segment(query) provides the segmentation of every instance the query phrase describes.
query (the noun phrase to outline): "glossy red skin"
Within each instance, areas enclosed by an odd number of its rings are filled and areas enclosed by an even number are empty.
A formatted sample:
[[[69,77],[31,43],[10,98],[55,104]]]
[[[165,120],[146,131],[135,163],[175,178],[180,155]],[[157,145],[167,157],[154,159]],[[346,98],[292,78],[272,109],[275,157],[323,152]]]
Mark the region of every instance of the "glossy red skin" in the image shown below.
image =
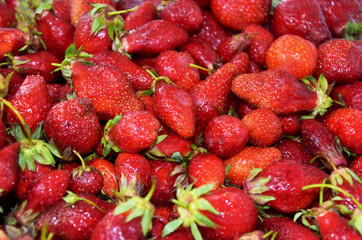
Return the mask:
[[[232,187],[227,187],[223,188],[220,188],[211,192],[202,197],[209,202],[216,210],[220,212],[220,215],[216,215],[204,210],[199,211],[207,217],[218,226],[215,228],[203,227],[199,226],[200,231],[204,237],[210,240],[221,240],[232,239],[237,236],[250,232],[255,229],[258,218],[257,210],[252,200],[245,192],[240,189]]]
[[[107,134],[111,142],[114,144],[122,151],[130,153],[136,153],[151,146],[156,140],[160,126],[159,121],[151,114],[145,111],[138,111],[136,112],[130,112],[123,115],[122,119],[119,120],[115,126],[111,128]]]
[[[0,60],[2,60],[6,57],[3,56],[9,52],[10,52],[14,54],[18,54],[18,50],[25,45],[26,37],[26,35],[21,31],[17,29],[11,28],[0,28]]]
[[[0,121],[0,149],[4,147],[7,142],[6,141],[6,135],[7,135],[5,126],[3,121],[1,119]]]
[[[8,88],[8,92],[6,96],[4,97],[8,100],[11,100],[12,97],[17,91],[23,82],[25,78],[24,76],[19,73],[15,71],[11,68],[3,68],[5,69],[0,69],[0,73],[5,79],[8,75],[8,74],[12,73],[12,75],[9,82]]]
[[[297,239],[314,240],[318,240],[319,238],[314,232],[307,228],[295,222],[291,219],[287,217],[270,217],[268,218],[264,218],[263,223],[263,228],[266,229],[266,232],[273,231],[278,232],[277,236],[276,236],[275,240],[286,240]]]
[[[197,68],[192,67],[188,64],[195,64],[195,62],[190,54],[186,52],[178,52],[174,50],[169,50],[164,52],[163,52],[157,57],[156,62],[155,69],[159,76],[165,76],[169,78],[172,82],[181,87],[187,91],[196,84],[200,81],[200,75]]]
[[[45,120],[47,114],[51,108],[52,104],[46,86],[45,80],[40,76],[27,76],[23,83],[21,85],[16,93],[12,98],[10,102],[16,110],[20,113],[23,118],[25,122],[29,127],[32,132],[35,130],[39,123]],[[6,109],[8,122],[16,122],[20,124],[20,122],[14,113],[10,109]]]
[[[315,73],[317,77],[323,73],[328,82],[331,83],[335,82],[336,84],[347,83],[351,83],[362,79],[362,70],[361,66],[362,58],[361,49],[357,45],[350,41],[343,39],[333,39],[324,43],[318,47],[318,60],[317,67]]]
[[[317,106],[317,101],[318,97],[316,92],[310,89],[291,74],[285,71],[277,69],[270,69],[259,73],[238,75],[233,81],[231,88],[232,92],[242,99],[248,102],[258,108],[267,108],[272,110],[278,114],[283,114],[292,113],[305,110],[306,111],[313,111]]]
[[[313,201],[318,198],[320,189],[314,188],[302,191],[302,187],[312,184],[319,184],[328,176],[325,172],[313,166],[305,165],[296,161],[284,159],[284,160],[276,162],[271,165],[262,172],[255,180],[256,181],[260,178],[271,178],[266,184],[268,190],[261,195],[276,197],[272,200],[266,203],[268,205],[274,209],[282,213],[294,213],[301,209],[305,208]]]
[[[92,205],[82,200],[81,200],[70,206],[65,201],[61,200],[50,208],[41,213],[35,225],[41,230],[47,223],[47,232],[54,234],[55,239],[61,238],[67,240],[86,240],[91,238],[92,231],[97,223],[102,219],[105,214]],[[106,202],[93,195],[82,193],[84,194],[78,194],[79,197],[87,199],[91,201],[105,211],[110,210],[116,205]]]
[[[209,184],[213,184],[213,190],[217,189],[224,183],[225,179],[225,169],[223,161],[220,158],[213,154],[207,153],[203,153],[192,158],[188,166],[188,176],[191,183],[194,183],[194,187],[198,187]]]
[[[229,63],[230,63],[234,64],[237,68],[238,70],[236,74],[236,75],[245,74],[250,72],[250,58],[248,54],[244,52],[240,52],[238,53],[230,59]]]
[[[144,110],[144,106],[141,100],[136,95],[130,83],[120,71],[113,67],[105,65],[88,66],[79,62],[75,62],[72,67],[73,73],[72,77],[74,89],[76,92],[78,97],[89,98],[92,100],[95,111],[100,120],[109,120],[120,114],[124,114],[131,111],[140,111]]]
[[[191,148],[191,144],[192,142],[188,140],[182,138],[176,134],[167,134],[167,136],[164,140],[154,146],[157,148],[168,157],[172,157],[173,153],[178,152],[183,156],[188,152],[192,150]]]
[[[43,40],[47,48],[47,50],[53,53],[62,60],[65,54],[66,49],[68,48],[73,41],[74,34],[74,30],[70,23],[66,21],[49,11],[44,11],[41,16],[36,18],[37,26],[37,30],[42,33],[41,37]]]
[[[15,64],[14,64],[13,68],[19,72],[26,75],[39,75],[44,78],[45,82],[48,83],[56,81],[60,75],[60,71],[52,73],[57,67],[50,65],[53,63],[61,63],[58,57],[52,53],[48,51],[38,51],[36,52],[23,55],[14,56],[14,60]],[[26,61],[31,60],[23,64],[17,65],[16,62],[19,61]]]
[[[349,148],[353,152],[359,155],[362,155],[362,131],[361,126],[362,116],[362,111],[357,109],[351,108],[342,108],[334,111],[329,115],[326,121],[326,125],[329,130],[333,133],[333,135],[338,137],[343,145]]]
[[[209,122],[205,129],[203,137],[205,146],[208,150],[221,158],[229,158],[233,156],[243,149],[245,145],[248,140],[249,134],[248,129],[244,123],[236,117],[229,115],[223,115],[214,118]]]
[[[282,154],[284,159],[294,160],[301,163],[306,164],[311,164],[310,161],[312,160],[313,156],[306,151],[302,143],[295,140],[289,139],[283,139],[277,143],[276,147],[280,150]],[[313,161],[315,162],[311,165],[320,166],[317,161]]]
[[[118,154],[114,164],[115,165],[114,172],[115,176],[120,180],[122,179],[122,175],[125,177],[128,183],[132,180],[136,183],[140,183],[141,186],[145,185],[148,181],[150,176],[150,165],[147,159],[140,154],[136,153],[129,153],[123,152]]]
[[[15,13],[14,9],[6,5],[8,4],[1,2],[0,2],[0,27],[3,28],[11,27],[15,22]]]
[[[67,99],[67,95],[69,94],[69,95],[73,93],[73,89],[72,89],[70,84],[66,83],[67,84],[57,83],[51,83],[46,85],[50,96],[51,97],[51,101],[53,104],[54,105],[59,102]]]
[[[350,161],[349,167],[352,171],[356,173],[361,179],[362,177],[362,156],[359,156],[356,158],[351,162]]]
[[[185,139],[191,138],[194,134],[195,130],[196,112],[196,108],[193,100],[189,93],[179,86],[168,84],[162,84],[161,81],[159,85],[158,83],[153,97],[153,107],[155,115],[159,117],[169,128],[175,132],[181,137]]]
[[[54,10],[55,15],[60,18],[64,20],[66,22],[70,24],[70,1],[68,0],[53,0],[52,6]]]
[[[157,10],[153,3],[149,1],[145,1],[145,2],[139,4],[137,9],[129,13],[124,19],[124,30],[130,31],[130,32],[147,23],[153,20],[157,19]]]
[[[278,116],[282,124],[282,129],[283,135],[290,136],[294,136],[298,134],[300,130],[300,120],[301,114],[299,113],[293,113],[295,114],[280,115]]]
[[[0,166],[2,170],[0,174],[0,189],[2,189],[0,199],[2,199],[11,192],[15,190],[17,182],[18,182],[18,174],[20,171],[20,169],[18,165],[18,161],[20,149],[20,144],[19,142],[7,146],[1,149],[0,152]]]
[[[362,239],[361,235],[356,232],[352,227],[348,225],[348,219],[344,218],[334,211],[332,210],[322,210],[322,212],[315,217],[321,235],[321,239],[326,240],[334,240],[351,239],[358,240]]]
[[[272,23],[273,34],[277,37],[281,36],[285,34],[292,34],[300,36],[310,41],[316,45],[318,45],[332,38],[329,30],[325,21],[323,13],[316,0],[308,0],[304,1],[294,0],[286,0],[277,5],[274,12]]]
[[[185,29],[189,32],[192,32],[196,30],[201,26],[203,19],[201,8],[199,6],[194,0],[175,0],[167,3],[161,11],[160,14],[160,18],[171,22]]]
[[[168,21],[160,19],[156,19],[143,25],[121,39],[121,43],[122,45],[121,50],[128,53],[159,53],[176,48],[184,44],[188,41],[188,34],[186,30]]]
[[[211,0],[210,3],[211,11],[219,22],[225,26],[232,29],[242,31],[250,24],[265,24],[269,16],[269,12],[271,8],[271,0],[250,0],[246,1],[240,0],[234,0],[230,1],[222,0]]]
[[[360,81],[355,81],[357,82],[349,83],[333,87],[331,91],[330,96],[333,100],[340,101],[341,101],[340,97],[341,95],[342,99],[346,104],[349,107],[358,109],[362,111],[362,82]]]
[[[88,166],[89,170],[83,171],[83,167],[81,166],[73,170],[73,171],[70,176],[69,187],[70,191],[71,191],[77,194],[82,193],[95,194],[93,195],[100,193],[100,192],[103,187],[103,177],[101,173],[95,168],[91,167]]]
[[[218,46],[217,52],[223,63],[226,63],[230,61],[237,53],[245,51],[248,47],[250,43],[250,38],[246,37],[248,36],[247,34],[242,32],[243,33],[236,34],[229,37],[227,39],[220,43],[219,48]]]

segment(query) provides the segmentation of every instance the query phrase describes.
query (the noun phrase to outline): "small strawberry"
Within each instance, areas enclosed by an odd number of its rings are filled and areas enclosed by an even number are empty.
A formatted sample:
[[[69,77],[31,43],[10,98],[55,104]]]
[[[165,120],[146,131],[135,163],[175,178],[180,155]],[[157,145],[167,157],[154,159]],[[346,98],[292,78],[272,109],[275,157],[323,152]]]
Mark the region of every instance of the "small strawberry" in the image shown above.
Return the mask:
[[[157,10],[153,3],[150,1],[143,1],[145,2],[140,1],[140,3],[137,8],[133,11],[129,12],[129,13],[126,17],[125,15],[124,24],[124,30],[131,32],[139,27],[140,27],[145,24],[156,19],[157,19]],[[131,8],[135,7],[136,6],[132,6]]]
[[[222,115],[214,118],[210,121],[206,127],[203,135],[204,139],[204,144],[207,149],[212,153],[216,155],[221,158],[231,158],[243,149],[245,145],[248,140],[249,134],[247,126],[238,118],[230,115]]]
[[[5,54],[8,54],[8,52],[13,53],[11,54],[17,55],[19,54],[19,50],[24,46],[27,38],[26,34],[20,30],[12,28],[0,28],[0,60],[2,60],[5,58]]]
[[[286,34],[273,41],[268,50],[266,54],[266,64],[268,69],[277,68],[282,69],[291,73],[294,77],[298,78],[302,78],[307,76],[312,75],[317,66],[318,55],[318,51],[316,46],[311,42],[299,36],[290,34]]]
[[[316,0],[308,0],[304,1],[298,0],[284,0],[279,3],[276,7],[273,15],[272,24],[273,34],[277,37],[287,34],[297,35],[304,38],[309,41],[310,41],[316,45],[322,44],[324,42],[331,39],[331,34],[328,28],[322,11],[319,5]]]
[[[0,187],[1,191],[0,198],[2,199],[7,195],[15,190],[18,180],[18,176],[19,170],[18,161],[20,149],[20,143],[14,143],[5,147],[0,150],[0,165],[2,170],[0,176]]]
[[[302,163],[307,164],[305,165],[311,164],[318,166],[318,162],[316,160],[312,163],[311,162],[313,158],[311,154],[307,152],[302,143],[296,140],[292,139],[285,138],[278,142],[276,146],[281,152],[284,160],[285,159],[294,160]]]
[[[245,51],[248,47],[251,41],[250,37],[245,32],[241,32],[243,33],[236,34],[229,37],[227,39],[220,43],[218,47],[217,52],[220,58],[222,58],[222,62],[225,63],[229,62],[233,56],[235,56],[237,53]]]
[[[331,91],[330,95],[332,99],[337,101],[344,102],[348,107],[355,108],[361,110],[362,110],[362,100],[361,102],[362,96],[362,82],[360,81],[356,81],[356,82],[344,84],[343,85],[335,86]]]
[[[286,136],[294,136],[298,134],[300,130],[300,122],[301,114],[299,113],[294,113],[290,114],[280,115],[278,116],[282,124],[282,134]]]
[[[264,24],[268,21],[269,12],[271,8],[271,0],[250,0],[246,1],[238,0],[229,1],[219,0],[211,0],[210,3],[211,10],[214,15],[219,22],[223,25],[229,28],[237,30],[242,31],[250,24]]]
[[[232,184],[239,186],[243,186],[243,182],[246,180],[250,173],[253,168],[257,168],[264,169],[273,163],[282,160],[282,155],[280,151],[276,148],[272,147],[261,148],[259,147],[247,146],[239,152],[234,156],[224,161],[225,168],[230,168],[227,176]]]
[[[251,111],[244,116],[241,121],[245,124],[249,132],[249,141],[252,145],[260,147],[270,146],[277,142],[280,138],[282,134],[282,125],[280,120],[276,114],[272,110],[264,108],[260,108]]]
[[[326,125],[329,130],[336,136],[340,139],[342,145],[351,149],[351,151],[359,155],[362,155],[362,133],[361,131],[362,111],[357,109],[351,108],[342,108],[334,111],[329,115],[326,121]]]

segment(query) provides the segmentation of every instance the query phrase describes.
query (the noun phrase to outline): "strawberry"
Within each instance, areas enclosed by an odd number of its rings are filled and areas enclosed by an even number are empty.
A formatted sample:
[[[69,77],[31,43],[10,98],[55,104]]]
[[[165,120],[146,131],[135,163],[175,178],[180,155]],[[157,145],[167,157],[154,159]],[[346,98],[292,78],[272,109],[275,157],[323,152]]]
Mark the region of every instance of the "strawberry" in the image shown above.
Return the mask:
[[[307,165],[291,160],[284,159],[286,160],[279,161],[272,164],[264,170],[258,175],[261,169],[253,171],[245,183],[244,190],[253,198],[255,202],[262,205],[266,204],[276,210],[283,213],[294,213],[300,209],[303,209],[318,197],[319,193],[319,189],[314,189],[302,190],[302,187],[311,184],[320,184],[327,176],[327,174],[321,170],[313,166]],[[254,178],[256,174],[258,176]]]
[[[361,131],[362,111],[357,109],[351,108],[342,108],[334,111],[329,115],[326,121],[326,125],[329,130],[333,133],[333,135],[338,137],[343,145],[351,149],[351,151],[359,155],[362,155],[362,136]]]
[[[1,169],[3,170],[0,175],[0,185],[1,193],[0,198],[2,199],[7,195],[15,190],[18,180],[19,167],[18,166],[18,161],[20,149],[20,143],[14,143],[5,147],[0,150],[0,161]]]
[[[196,84],[200,81],[200,76],[198,71],[199,70],[189,65],[191,64],[195,64],[195,62],[190,54],[186,52],[178,52],[174,50],[163,51],[156,59],[155,69],[159,76],[165,76],[169,78],[175,84],[180,86],[187,91]]]
[[[263,219],[263,228],[266,229],[266,232],[272,231],[277,232],[277,234],[275,240],[288,239],[297,239],[314,240],[318,240],[319,238],[314,232],[303,226],[295,222],[291,219],[287,217],[268,217]]]
[[[129,12],[129,14],[125,17],[124,22],[124,30],[128,31],[130,32],[147,23],[156,19],[157,19],[157,10],[153,3],[150,1],[144,1],[146,2],[141,2],[138,6],[138,8],[133,11]]]
[[[247,126],[238,118],[230,115],[222,115],[214,118],[210,121],[206,127],[203,135],[204,139],[204,144],[207,149],[212,153],[216,155],[221,158],[231,158],[243,149],[245,145],[248,140],[249,135]]]
[[[70,13],[70,1],[66,0],[53,0],[52,6],[55,14],[58,17],[62,19],[66,22],[71,24]]]
[[[303,38],[296,35],[286,34],[273,41],[268,50],[266,54],[266,64],[268,69],[277,68],[282,69],[291,73],[294,77],[298,78],[302,78],[307,76],[312,75],[317,66],[318,55],[318,51],[315,45],[311,42]]]
[[[282,134],[286,136],[293,136],[297,135],[298,132],[299,134],[300,128],[300,122],[301,114],[299,113],[295,113],[291,114],[281,115],[278,116],[282,124]]]
[[[167,134],[167,137],[162,141],[156,144],[154,148],[157,151],[162,153],[162,156],[167,156],[165,157],[171,158],[172,156],[175,152],[179,152],[181,156],[186,156],[184,155],[192,150],[191,146],[192,142],[189,140],[184,139],[174,133],[173,134],[171,133],[172,134]],[[152,149],[150,153],[149,151],[149,154],[153,155]]]
[[[11,98],[11,103],[24,119],[25,122],[29,127],[32,132],[34,132],[39,123],[45,120],[47,114],[52,106],[49,94],[47,90],[45,80],[40,76],[27,76],[26,78],[19,88],[15,95]],[[7,119],[9,123],[20,123],[20,120],[16,114],[11,111],[7,111]]]
[[[0,122],[0,149],[2,149],[5,145],[7,143],[6,141],[6,137],[7,135],[5,126],[3,121],[1,119]]]
[[[90,152],[97,144],[101,134],[101,127],[97,116],[94,111],[93,105],[91,100],[86,98],[73,98],[73,99],[60,102],[53,106],[47,115],[44,124],[44,129],[48,138],[51,139],[61,152],[68,152],[69,158],[73,150],[79,152],[79,154],[84,155]]]
[[[213,190],[217,189],[224,183],[225,179],[225,170],[223,162],[220,158],[213,154],[207,153],[202,153],[204,154],[199,154],[192,158],[189,163],[187,170],[189,179],[192,184],[193,182],[195,187],[199,187],[203,185],[212,184],[213,186]]]
[[[332,99],[337,101],[344,102],[348,107],[355,108],[361,110],[362,110],[362,100],[361,102],[362,96],[362,82],[360,81],[356,81],[356,82],[344,84],[343,85],[335,86],[331,91],[330,95]]]
[[[149,147],[156,141],[160,127],[160,123],[155,117],[155,116],[145,111],[139,111],[135,112],[128,112],[122,116],[118,116],[114,119],[109,121],[106,126],[105,133],[103,138],[105,148],[104,155],[107,155],[111,147],[116,151],[122,151],[130,153],[136,153]]]
[[[211,10],[214,15],[219,22],[223,25],[229,28],[237,30],[242,31],[250,24],[259,24],[261,25],[266,23],[268,18],[271,7],[271,0],[250,0],[246,1],[238,0],[229,1],[219,0],[211,0],[210,3]]]
[[[244,52],[239,52],[241,53],[237,53],[229,62],[229,63],[233,64],[237,67],[238,71],[237,70],[236,76],[240,75],[241,74],[245,74],[250,72],[250,58],[248,54]]]
[[[249,132],[249,141],[252,145],[260,147],[264,147],[272,145],[278,141],[282,134],[282,125],[280,120],[276,114],[270,109],[259,108],[251,111],[245,115],[242,119],[242,121],[246,126]]]
[[[8,5],[4,2],[0,2],[0,27],[3,28],[10,27],[13,25],[14,25],[15,16],[15,12],[13,8],[6,6]]]
[[[48,83],[47,86],[48,92],[50,96],[52,104],[54,105],[59,102],[67,99],[68,97],[69,96],[73,94],[73,89],[72,89],[70,84],[66,83],[67,84],[57,83]]]
[[[9,52],[16,55],[20,52],[19,51],[25,44],[27,37],[25,33],[17,29],[11,28],[0,28],[0,60],[2,60],[5,58],[5,54]]]
[[[244,32],[242,33],[236,34],[231,36],[227,38],[222,42],[220,44],[218,47],[217,52],[220,58],[222,58],[222,62],[225,63],[229,62],[233,56],[235,56],[237,53],[245,51],[248,47],[250,43],[250,37]]]
[[[250,69],[250,73],[259,73],[265,70],[262,66],[258,65],[254,60],[251,60],[250,63],[249,67]]]
[[[164,122],[167,126],[181,137],[185,139],[189,139],[193,136],[195,131],[196,111],[195,103],[189,93],[179,86],[169,84],[162,82],[156,83],[156,87],[153,98],[153,107],[155,115]]]
[[[311,162],[313,158],[313,156],[308,152],[307,152],[302,143],[296,140],[288,139],[286,138],[279,141],[276,146],[281,152],[284,160],[285,159],[294,160],[303,163],[307,165],[312,164]],[[313,165],[318,166],[318,162],[314,160]]]
[[[239,186],[243,186],[243,183],[247,178],[250,172],[253,168],[257,168],[264,169],[273,163],[282,160],[282,154],[277,148],[271,147],[262,148],[258,147],[251,146],[247,146],[239,152],[234,156],[224,161],[225,168],[230,168],[227,176],[232,184]]]
[[[343,39],[333,39],[322,44],[318,48],[318,61],[316,70],[315,75],[318,76],[323,73],[329,83],[335,82],[338,83],[350,83],[362,79],[361,60],[362,56],[361,51],[362,51],[357,45],[350,41]]]
[[[160,18],[171,22],[185,29],[189,32],[192,32],[196,30],[201,26],[203,19],[201,8],[199,6],[194,0],[175,0],[171,1],[166,1],[161,9],[160,14],[159,13]]]
[[[160,19],[156,19],[143,25],[127,35],[121,38],[121,51],[128,53],[160,53],[164,51],[173,49],[180,46],[184,44],[188,41],[188,35],[186,31],[182,28],[178,26],[171,22],[164,20]]]
[[[260,25],[254,24],[250,24],[250,25],[246,27],[244,31],[250,38],[250,43],[247,49],[247,52],[252,60],[253,60],[258,64],[262,66],[266,66],[266,54],[268,49],[274,40],[274,36],[273,35],[269,30],[265,28]]]
[[[273,34],[277,37],[287,34],[297,35],[304,38],[309,41],[310,41],[316,45],[322,44],[324,42],[331,39],[331,34],[328,28],[322,11],[319,5],[316,0],[308,0],[304,1],[298,0],[288,0],[284,1],[281,1],[275,8],[272,20],[272,24]]]
[[[325,94],[327,87],[326,79],[322,78],[318,79],[318,86],[314,89],[307,86],[291,74],[281,69],[268,69],[268,70],[258,73],[243,74],[236,77],[232,82],[231,90],[234,94],[256,107],[261,108],[267,108],[272,110],[278,114],[282,114],[293,113],[301,111],[313,111],[312,116],[314,116],[320,111],[322,115],[331,104],[331,99]]]
[[[0,80],[5,83],[3,87],[1,87],[2,89],[0,95],[8,100],[10,100],[17,91],[23,82],[25,78],[23,75],[17,72],[10,68],[2,68],[4,69],[0,69],[0,75],[2,75],[4,79]],[[7,79],[7,78],[10,78],[8,82]]]
[[[362,156],[360,156],[356,158],[351,162],[350,161],[349,167],[360,179],[362,176]]]

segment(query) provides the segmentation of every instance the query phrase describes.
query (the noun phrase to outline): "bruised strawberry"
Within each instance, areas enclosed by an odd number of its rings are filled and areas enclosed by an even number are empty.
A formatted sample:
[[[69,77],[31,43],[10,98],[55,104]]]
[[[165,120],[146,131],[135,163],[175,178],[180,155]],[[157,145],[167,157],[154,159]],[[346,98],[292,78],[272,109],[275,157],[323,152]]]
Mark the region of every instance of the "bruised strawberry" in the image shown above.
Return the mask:
[[[141,2],[138,6],[138,8],[133,11],[132,11],[125,17],[124,22],[124,30],[128,31],[130,32],[147,23],[156,19],[157,19],[157,10],[153,3],[150,1],[145,1],[143,2],[139,1]]]
[[[86,98],[73,98],[73,99],[60,102],[55,105],[48,113],[44,123],[44,129],[48,138],[53,140],[54,144],[63,152],[67,150],[70,155],[74,150],[78,152],[82,155],[89,153],[97,144],[101,134],[101,127],[97,115],[95,114],[91,100]]]
[[[261,148],[259,147],[247,146],[239,152],[234,156],[228,159],[224,162],[225,168],[230,168],[227,176],[230,180],[232,184],[239,186],[243,186],[243,182],[247,179],[251,170],[255,168],[265,169],[266,168],[273,163],[282,160],[282,155],[280,151],[276,148],[272,147]]]
[[[242,150],[248,140],[249,135],[247,126],[238,118],[230,115],[224,115],[213,118],[208,124],[205,129],[204,134],[204,145],[208,150],[221,158],[228,158],[232,157]]]
[[[18,161],[20,149],[20,143],[14,143],[5,147],[0,150],[0,163],[2,171],[1,170],[0,179],[0,187],[1,191],[0,194],[0,198],[2,199],[11,192],[15,190],[18,180],[18,173],[20,169],[18,166]]]
[[[248,25],[253,24],[265,24],[267,21],[271,7],[271,0],[249,0],[245,1],[241,0],[226,1],[222,0],[211,0],[210,3],[211,10],[215,17],[220,22],[225,26],[232,29],[243,31]]]
[[[121,38],[121,51],[128,53],[160,53],[164,51],[173,49],[180,46],[184,44],[188,41],[188,35],[186,31],[182,28],[168,21],[160,19],[156,19],[136,29],[136,30]]]
[[[276,146],[281,152],[284,160],[285,159],[293,160],[306,164],[311,164],[313,157],[310,153],[307,152],[302,143],[295,140],[285,138],[278,142]],[[317,163],[318,162],[314,163],[313,164],[317,164]]]
[[[3,56],[9,52],[15,55],[17,55],[18,54],[20,49],[26,44],[27,37],[25,33],[17,29],[11,28],[0,28],[0,60],[4,60],[5,56]]]
[[[361,110],[362,110],[362,82],[360,81],[356,81],[356,82],[344,84],[343,85],[335,86],[331,91],[330,95],[332,99],[337,101],[344,102],[348,107],[355,108]]]

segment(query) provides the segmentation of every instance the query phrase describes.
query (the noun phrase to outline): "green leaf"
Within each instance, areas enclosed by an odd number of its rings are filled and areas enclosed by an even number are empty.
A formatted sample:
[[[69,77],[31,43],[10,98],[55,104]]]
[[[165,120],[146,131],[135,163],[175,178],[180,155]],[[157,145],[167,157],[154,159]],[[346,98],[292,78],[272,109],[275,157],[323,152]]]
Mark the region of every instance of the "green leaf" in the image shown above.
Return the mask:
[[[146,209],[143,215],[141,222],[142,231],[144,236],[146,236],[151,227],[152,220],[151,211],[150,213],[149,209]]]
[[[135,207],[127,217],[126,220],[126,222],[128,222],[138,217],[142,216],[144,212],[143,209],[142,209],[139,207]]]
[[[34,172],[35,170],[36,172],[36,166],[34,162],[34,157],[32,151],[28,149],[25,150],[20,152],[20,154],[24,153],[24,158],[27,166],[29,170]]]
[[[65,55],[67,57],[72,56],[75,51],[76,51],[75,45],[73,43],[71,44],[70,45],[66,50]]]
[[[173,159],[177,161],[175,162],[183,162],[184,159],[183,158],[180,152],[174,152],[171,157]]]
[[[43,145],[55,156],[59,158],[63,158],[62,157],[58,149],[54,146],[48,143],[44,142],[43,141]]]
[[[43,162],[38,162],[44,165],[50,165],[55,164],[55,162],[53,156],[49,150],[50,149],[48,149],[44,146],[37,146],[36,148],[37,152],[41,154],[44,160]]]
[[[19,156],[18,163],[22,171],[24,171],[26,166],[26,162],[24,157],[24,153],[23,155],[22,151],[20,151]]]
[[[324,77],[323,73],[319,76],[318,83],[318,84],[321,90],[322,88],[323,92],[326,92],[328,88],[328,82],[326,78]]]
[[[192,222],[190,226],[191,226],[191,230],[192,234],[195,239],[196,240],[202,240],[202,236],[195,222]]]
[[[112,40],[114,41],[115,29],[114,25],[115,24],[111,23],[107,26],[107,31],[108,35],[111,39]]]
[[[70,205],[72,205],[76,203],[76,202],[80,200],[80,197],[76,194],[70,191],[67,191],[67,195],[64,197],[63,198],[64,201]]]
[[[227,164],[229,165],[225,166],[225,175],[227,176],[229,173],[231,169],[232,165],[233,164]]]
[[[197,200],[196,205],[199,209],[208,211],[216,215],[220,215],[220,211],[219,213],[206,199],[202,198],[201,198]]]
[[[203,185],[197,188],[193,189],[193,193],[195,197],[196,198],[197,198],[209,192],[213,189],[214,185],[212,184],[206,184],[208,185]]]
[[[168,135],[159,135],[156,140],[155,144],[157,144],[163,141],[167,136]]]
[[[136,203],[132,201],[128,201],[124,203],[122,203],[116,206],[116,208],[115,208],[113,213],[114,215],[121,214],[130,210],[136,206]]]
[[[94,20],[92,24],[91,29],[93,34],[97,34],[101,29],[105,28],[104,21],[105,18],[104,15],[98,15]]]
[[[214,228],[218,227],[216,225],[216,224],[207,217],[201,213],[197,211],[196,210],[193,214],[196,219],[196,223],[197,221],[198,225],[203,226]]]
[[[183,222],[184,221],[180,218],[177,218],[177,219],[170,222],[165,225],[162,233],[162,238],[168,235],[173,232],[179,227],[180,227]]]

